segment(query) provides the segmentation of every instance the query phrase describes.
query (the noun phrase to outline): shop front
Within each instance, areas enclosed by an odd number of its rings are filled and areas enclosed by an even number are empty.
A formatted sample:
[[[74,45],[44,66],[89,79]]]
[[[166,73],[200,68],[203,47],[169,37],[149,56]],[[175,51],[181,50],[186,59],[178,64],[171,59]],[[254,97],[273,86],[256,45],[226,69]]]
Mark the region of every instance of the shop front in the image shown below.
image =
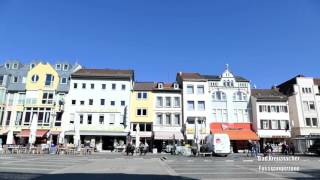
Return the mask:
[[[260,139],[259,138],[256,133],[252,131],[251,127],[251,123],[211,123],[210,125],[210,129],[213,135],[214,134],[228,134],[231,142],[232,149],[234,153],[239,153],[237,152],[247,150],[248,146],[248,142],[249,140],[253,141],[257,141]]]
[[[37,129],[36,132],[36,139],[35,144],[41,144],[46,143],[48,139],[47,134],[49,131],[50,130],[41,129]],[[18,144],[28,144],[28,140],[30,136],[30,129],[23,129],[15,136],[20,139],[18,139]]]
[[[179,145],[179,142],[184,139],[183,134],[179,131],[154,131],[153,134],[153,140],[154,148],[156,148],[158,153],[164,151],[164,148],[169,145],[170,146],[177,144]]]

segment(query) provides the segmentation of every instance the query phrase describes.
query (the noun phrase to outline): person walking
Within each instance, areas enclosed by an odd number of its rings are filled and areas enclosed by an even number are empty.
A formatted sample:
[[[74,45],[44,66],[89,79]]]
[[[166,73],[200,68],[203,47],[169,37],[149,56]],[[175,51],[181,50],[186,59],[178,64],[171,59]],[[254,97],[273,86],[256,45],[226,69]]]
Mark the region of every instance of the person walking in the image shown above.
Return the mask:
[[[294,155],[295,153],[295,147],[293,143],[291,142],[289,147],[291,155]]]
[[[252,145],[252,151],[251,156],[254,157],[252,156],[257,157],[257,144],[255,140]]]
[[[248,151],[247,152],[247,158],[249,155],[249,153],[252,154],[252,144],[251,140],[249,140],[247,146]]]

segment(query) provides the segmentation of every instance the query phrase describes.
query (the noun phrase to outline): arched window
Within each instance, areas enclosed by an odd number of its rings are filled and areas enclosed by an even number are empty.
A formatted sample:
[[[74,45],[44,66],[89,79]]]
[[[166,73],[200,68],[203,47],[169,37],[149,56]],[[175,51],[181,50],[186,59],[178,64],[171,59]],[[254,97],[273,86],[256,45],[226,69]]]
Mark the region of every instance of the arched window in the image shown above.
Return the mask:
[[[242,91],[237,91],[237,92],[233,94],[233,100],[236,101],[246,101],[247,100],[247,96],[246,93],[240,92]]]
[[[213,100],[218,101],[226,101],[226,93],[225,93],[221,91],[215,91],[217,92],[213,92],[212,97]]]

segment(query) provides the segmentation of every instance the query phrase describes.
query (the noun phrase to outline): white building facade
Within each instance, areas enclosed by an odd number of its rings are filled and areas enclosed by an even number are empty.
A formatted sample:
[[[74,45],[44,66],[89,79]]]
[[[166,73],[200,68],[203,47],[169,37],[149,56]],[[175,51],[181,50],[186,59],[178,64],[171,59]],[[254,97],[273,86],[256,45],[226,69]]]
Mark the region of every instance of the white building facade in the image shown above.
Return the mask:
[[[291,122],[289,114],[289,108],[288,99],[285,95],[281,93],[276,89],[252,89],[252,93],[251,98],[252,109],[253,129],[258,135],[260,139],[260,147],[262,147],[268,143],[272,144],[273,146],[277,148],[276,151],[280,151],[281,146],[283,143],[288,144],[290,140],[291,136]]]
[[[302,143],[297,143],[297,150],[301,152],[305,152],[309,146],[313,143],[313,138],[320,138],[320,128],[319,124],[320,112],[320,98],[319,89],[320,83],[319,79],[314,78],[310,77],[306,77],[299,75],[277,86],[281,92],[288,96],[289,100],[290,113],[290,117],[292,120],[292,137],[298,141],[300,138]]]
[[[115,143],[125,143],[129,130],[130,124],[128,116],[129,114],[130,97],[133,84],[133,79],[134,73],[130,70],[91,69],[82,69],[72,74],[69,93],[67,97],[65,117],[63,119],[63,124],[67,142],[72,142],[74,133],[75,133],[76,124],[79,124],[81,144],[90,140],[90,143],[95,145],[98,151],[105,150],[113,150]]]
[[[194,139],[194,136],[198,136],[196,132],[200,131],[199,135],[203,138],[211,132],[214,133],[228,133],[235,151],[240,148],[244,148],[247,140],[257,140],[258,138],[252,130],[252,126],[249,112],[251,111],[250,104],[250,98],[251,90],[249,81],[241,77],[233,75],[230,71],[228,65],[221,76],[209,75],[201,75],[198,73],[179,73],[177,77],[178,82],[182,85],[183,91],[182,90],[183,102],[183,117],[186,127],[186,131],[187,139]]]
[[[182,132],[182,109],[181,94],[181,90],[179,84],[175,83],[167,84],[159,82],[153,91],[155,100],[154,107],[155,118],[153,124],[153,133],[154,145],[158,150],[158,152],[161,152],[163,143],[168,144],[172,143],[173,140],[180,140],[184,139]]]

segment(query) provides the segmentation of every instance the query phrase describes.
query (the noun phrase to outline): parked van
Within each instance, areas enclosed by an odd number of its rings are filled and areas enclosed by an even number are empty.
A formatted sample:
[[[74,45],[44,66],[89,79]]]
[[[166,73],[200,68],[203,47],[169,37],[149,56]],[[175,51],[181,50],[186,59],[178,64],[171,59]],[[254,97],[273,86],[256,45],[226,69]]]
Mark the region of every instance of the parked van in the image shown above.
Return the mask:
[[[231,153],[230,144],[230,139],[228,135],[229,134],[211,134],[206,137],[206,143],[209,148],[211,145],[212,149],[211,147],[213,154],[214,154],[222,156],[226,156]]]

